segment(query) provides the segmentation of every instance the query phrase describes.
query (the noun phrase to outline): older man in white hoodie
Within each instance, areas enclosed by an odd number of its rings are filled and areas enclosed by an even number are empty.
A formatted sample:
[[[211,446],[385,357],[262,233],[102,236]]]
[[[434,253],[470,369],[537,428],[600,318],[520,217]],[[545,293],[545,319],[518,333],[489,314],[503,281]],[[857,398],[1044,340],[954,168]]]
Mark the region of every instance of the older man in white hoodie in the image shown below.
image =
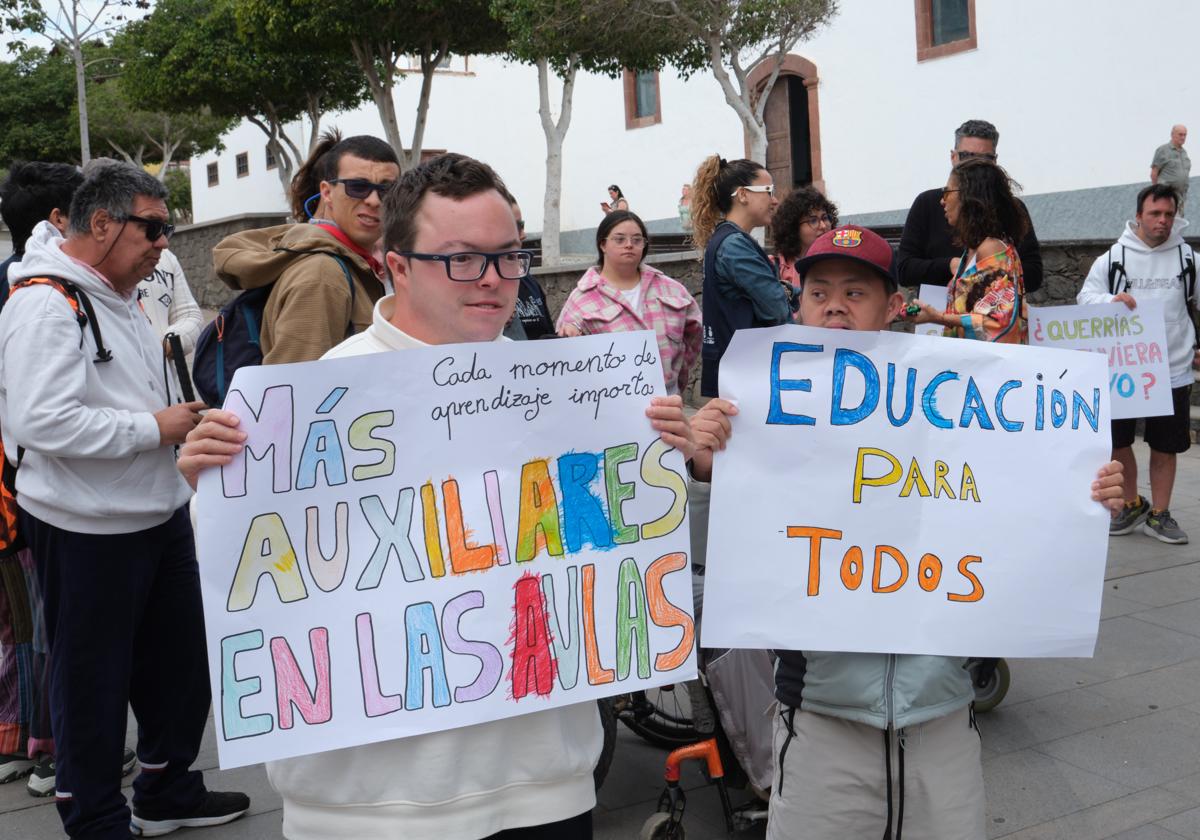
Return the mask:
[[[6,452],[19,458],[16,482],[22,532],[36,559],[50,649],[50,709],[57,750],[57,805],[67,833],[72,837],[128,838],[131,832],[153,836],[187,826],[213,825],[237,818],[249,807],[245,795],[207,792],[200,773],[189,768],[197,754],[209,707],[201,602],[192,532],[186,507],[190,491],[175,469],[173,449],[199,421],[200,402],[169,406],[163,379],[160,343],[136,300],[136,284],[153,270],[170,234],[163,185],[143,171],[121,164],[101,168],[87,177],[72,199],[66,240],[42,225],[28,242],[24,260],[10,271],[11,298],[0,316],[0,420]],[[139,725],[138,754],[142,769],[134,784],[132,817],[119,787],[127,709],[131,704]]]
[[[1137,197],[1137,215],[1114,245],[1094,262],[1076,300],[1081,304],[1123,302],[1132,310],[1140,301],[1159,300],[1165,305],[1168,352],[1174,410],[1171,415],[1145,418],[1144,438],[1151,450],[1149,472],[1151,499],[1149,503],[1138,493],[1136,460],[1132,449],[1136,419],[1112,421],[1113,458],[1124,465],[1125,507],[1110,524],[1110,535],[1125,535],[1140,527],[1145,534],[1169,544],[1186,544],[1189,538],[1169,512],[1178,454],[1190,448],[1190,396],[1193,364],[1200,364],[1200,351],[1190,308],[1197,306],[1196,255],[1180,234],[1187,220],[1177,219],[1178,195],[1171,186],[1156,183],[1141,190]]]

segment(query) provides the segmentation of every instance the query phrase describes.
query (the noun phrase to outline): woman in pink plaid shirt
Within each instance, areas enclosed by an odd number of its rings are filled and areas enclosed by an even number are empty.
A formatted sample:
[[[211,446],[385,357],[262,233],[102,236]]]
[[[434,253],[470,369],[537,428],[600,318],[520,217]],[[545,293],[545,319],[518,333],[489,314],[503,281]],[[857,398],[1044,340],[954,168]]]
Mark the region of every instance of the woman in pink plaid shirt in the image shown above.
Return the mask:
[[[588,269],[566,301],[557,321],[559,335],[568,336],[623,331],[652,330],[656,332],[667,390],[670,395],[680,394],[686,390],[701,347],[702,319],[698,304],[683,285],[654,268],[641,265],[650,245],[644,222],[630,211],[612,211],[602,222],[597,231],[598,265]]]

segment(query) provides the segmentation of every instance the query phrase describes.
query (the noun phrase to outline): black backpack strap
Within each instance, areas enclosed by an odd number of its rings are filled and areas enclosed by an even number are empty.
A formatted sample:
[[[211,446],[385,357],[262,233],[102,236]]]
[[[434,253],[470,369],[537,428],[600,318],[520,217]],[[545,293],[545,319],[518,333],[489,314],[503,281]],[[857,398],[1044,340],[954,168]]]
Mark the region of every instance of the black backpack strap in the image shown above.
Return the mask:
[[[1125,263],[1126,253],[1125,246],[1121,244],[1121,260],[1118,262],[1113,262],[1112,257],[1112,249],[1110,248],[1108,254],[1109,267],[1108,272],[1108,282],[1109,294],[1116,294],[1121,291],[1120,284],[1123,279],[1128,287],[1128,279],[1125,268]]]
[[[101,363],[111,361],[113,357],[111,352],[104,347],[100,327],[90,300],[86,294],[75,284],[67,279],[55,276],[27,277],[12,284],[12,291],[36,285],[46,285],[50,286],[66,297],[81,329],[90,328],[97,348],[95,363]]]
[[[90,300],[84,291],[68,281],[64,281],[64,285],[70,293],[74,295],[85,314],[87,324],[90,328],[97,348],[95,362],[100,363],[111,361],[113,357],[111,352],[104,346],[99,323]]]

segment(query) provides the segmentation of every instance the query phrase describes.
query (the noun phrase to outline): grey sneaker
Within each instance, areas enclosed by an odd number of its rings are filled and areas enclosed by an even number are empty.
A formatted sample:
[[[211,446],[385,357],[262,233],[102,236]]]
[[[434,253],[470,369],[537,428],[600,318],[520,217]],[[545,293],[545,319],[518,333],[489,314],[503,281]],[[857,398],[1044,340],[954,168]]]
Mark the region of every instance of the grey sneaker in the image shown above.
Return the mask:
[[[1188,536],[1179,526],[1177,522],[1170,514],[1167,509],[1157,513],[1151,512],[1142,526],[1142,531],[1147,535],[1169,544],[1188,544]]]
[[[1110,536],[1126,535],[1132,532],[1146,520],[1150,510],[1149,504],[1140,494],[1133,504],[1127,503],[1110,522]]]

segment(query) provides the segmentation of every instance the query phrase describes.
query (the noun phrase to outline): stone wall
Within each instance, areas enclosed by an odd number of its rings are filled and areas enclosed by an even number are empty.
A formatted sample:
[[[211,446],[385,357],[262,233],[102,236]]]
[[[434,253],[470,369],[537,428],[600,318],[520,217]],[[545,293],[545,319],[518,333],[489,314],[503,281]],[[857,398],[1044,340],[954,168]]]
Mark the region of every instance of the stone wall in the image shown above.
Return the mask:
[[[218,309],[235,296],[233,292],[216,278],[213,267],[212,250],[224,237],[242,230],[262,228],[285,223],[289,218],[283,213],[252,213],[233,216],[180,228],[171,239],[170,248],[181,263],[191,289],[199,305],[206,310]]]

